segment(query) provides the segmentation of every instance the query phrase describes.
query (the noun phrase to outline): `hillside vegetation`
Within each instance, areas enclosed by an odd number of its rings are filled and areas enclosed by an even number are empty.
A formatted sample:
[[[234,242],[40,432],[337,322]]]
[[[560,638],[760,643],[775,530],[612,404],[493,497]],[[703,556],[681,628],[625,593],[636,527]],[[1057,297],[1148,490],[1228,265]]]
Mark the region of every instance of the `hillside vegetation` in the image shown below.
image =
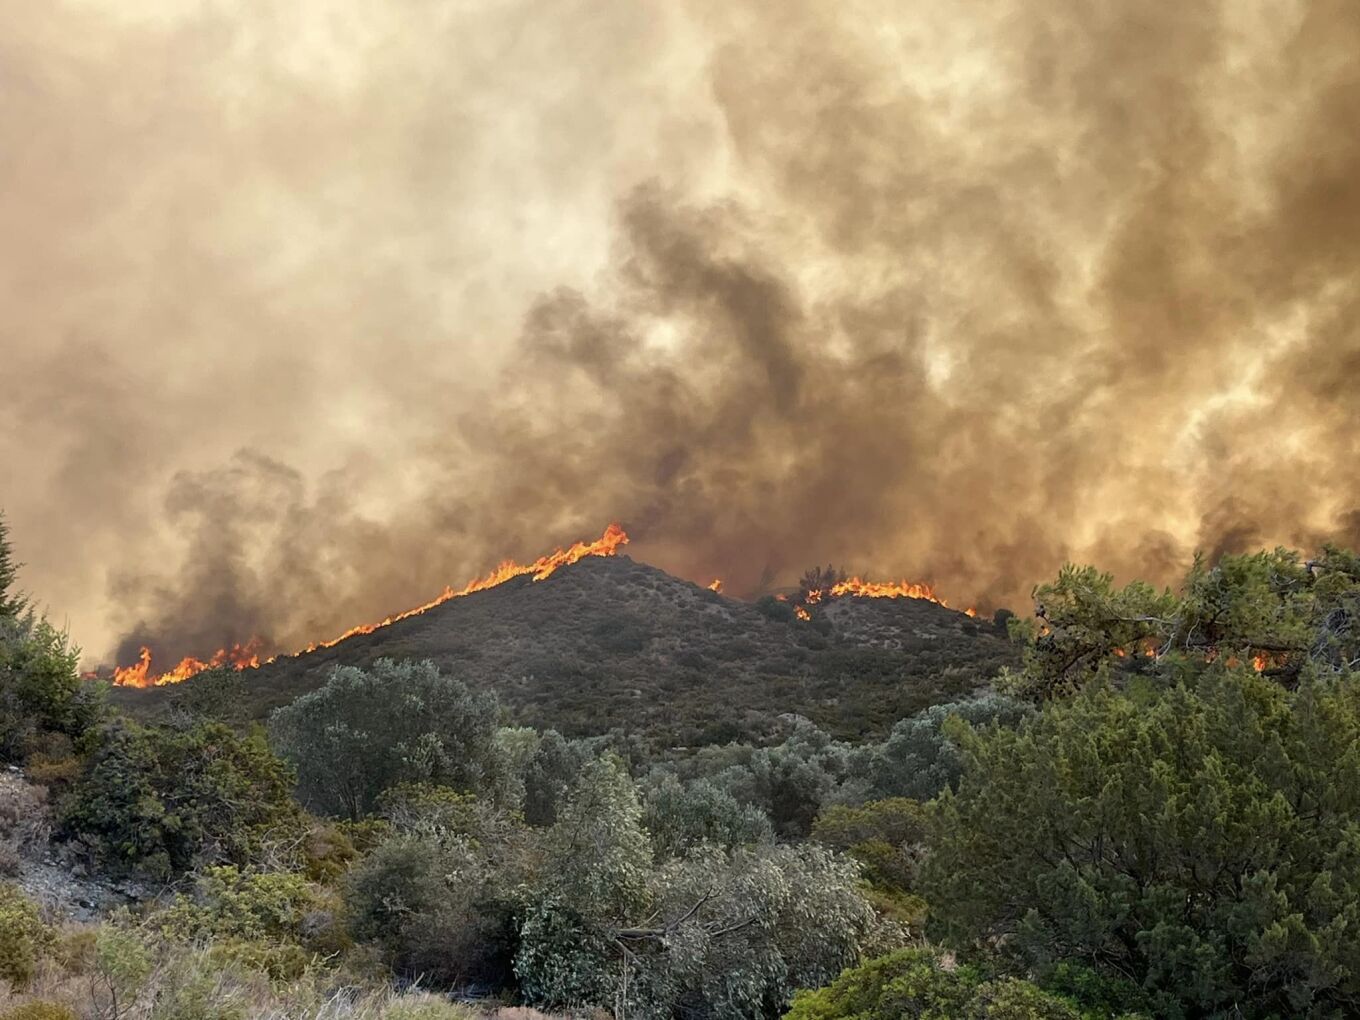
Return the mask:
[[[188,1020],[255,1017],[450,1020],[492,1015],[727,1020],[1045,1020],[1348,1017],[1360,1011],[1360,559],[1331,548],[1310,562],[1284,550],[1196,564],[1177,591],[1159,591],[1073,566],[1036,591],[1037,616],[1011,625],[1019,653],[986,689],[849,735],[794,713],[767,723],[761,737],[668,749],[630,727],[602,725],[589,737],[521,724],[532,701],[501,701],[504,681],[413,656],[330,663],[326,676],[257,725],[242,673],[211,670],[160,696],[155,722],[135,723],[110,705],[101,687],[78,680],[70,642],[0,587],[0,751],[10,769],[0,803],[0,1020]],[[532,630],[522,621],[495,633],[503,648]],[[855,616],[860,635],[905,623]],[[545,584],[500,599],[563,598]],[[413,628],[380,642],[434,640],[440,635]],[[666,647],[658,629],[631,660]],[[880,607],[846,600],[825,608],[857,613]],[[715,621],[705,653],[729,637]],[[835,618],[807,629],[835,637]],[[692,590],[693,605],[726,606]],[[838,649],[831,639],[801,664]]]
[[[811,622],[797,619],[790,605],[770,599],[754,604],[723,596],[622,556],[587,558],[538,582],[523,576],[314,653],[285,658],[245,674],[241,697],[253,719],[322,684],[337,664],[367,666],[382,658],[429,660],[467,682],[495,692],[510,721],[579,737],[619,729],[641,734],[657,747],[765,738],[779,715],[797,712],[842,738],[881,735],[898,719],[936,703],[959,699],[983,688],[1001,667],[1019,662],[1015,649],[990,619],[978,620],[921,599],[839,598],[814,608]],[[117,705],[142,716],[162,708],[172,691],[116,691]]]

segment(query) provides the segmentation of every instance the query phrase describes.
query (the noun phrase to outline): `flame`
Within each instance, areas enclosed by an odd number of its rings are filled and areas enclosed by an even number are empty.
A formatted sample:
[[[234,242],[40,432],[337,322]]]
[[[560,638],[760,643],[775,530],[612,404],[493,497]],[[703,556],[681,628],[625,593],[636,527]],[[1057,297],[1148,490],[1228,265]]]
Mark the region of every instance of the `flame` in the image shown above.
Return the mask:
[[[909,598],[926,600],[950,609],[948,602],[937,594],[930,584],[903,580],[895,582],[884,582],[868,581],[856,576],[841,581],[829,588],[807,592],[803,599],[806,604],[816,604],[825,598],[846,596],[870,598]],[[977,617],[976,608],[970,607],[963,611],[969,617]]]
[[[559,549],[526,565],[507,560],[484,576],[473,580],[456,590],[449,586],[437,597],[417,607],[389,616],[380,622],[356,626],[335,638],[314,643],[303,649],[303,653],[331,647],[353,636],[367,634],[396,622],[422,613],[449,600],[494,587],[516,577],[530,575],[535,582],[544,580],[561,567],[573,564],[589,556],[612,556],[629,541],[627,534],[617,523],[611,523],[599,539],[592,542],[579,541],[565,549]],[[180,682],[206,669],[229,665],[239,670],[259,667],[262,663],[260,652],[263,642],[257,637],[247,642],[219,650],[206,660],[188,656],[165,673],[152,672],[151,651],[143,646],[137,665],[115,668],[113,681],[117,685],[142,687],[157,686]],[[275,657],[269,657],[263,663],[273,662]]]
[[[809,612],[801,605],[794,604],[794,611],[797,617],[801,620],[807,621],[811,619]]]
[[[721,593],[723,588],[723,583],[721,579],[715,579],[706,587],[710,590],[716,593]]]

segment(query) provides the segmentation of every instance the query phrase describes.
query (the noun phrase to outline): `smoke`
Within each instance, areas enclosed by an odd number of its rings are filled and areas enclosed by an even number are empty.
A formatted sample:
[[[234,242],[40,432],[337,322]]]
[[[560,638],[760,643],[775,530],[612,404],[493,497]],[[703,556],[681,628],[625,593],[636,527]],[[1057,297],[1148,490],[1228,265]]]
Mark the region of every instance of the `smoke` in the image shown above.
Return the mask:
[[[1172,580],[1194,551],[1360,541],[1360,133],[1360,12],[1347,0],[1252,5],[1148,0],[1056,7],[978,0],[914,9],[882,2],[447,3],[198,4],[67,2],[0,10],[0,245],[3,492],[30,591],[65,613],[93,656],[201,654],[256,634],[285,650],[412,605],[508,556],[527,558],[621,520],[639,558],[739,593],[830,560],[866,574],[928,580],[955,603],[1014,604],[1066,559],[1092,560],[1126,577]]]

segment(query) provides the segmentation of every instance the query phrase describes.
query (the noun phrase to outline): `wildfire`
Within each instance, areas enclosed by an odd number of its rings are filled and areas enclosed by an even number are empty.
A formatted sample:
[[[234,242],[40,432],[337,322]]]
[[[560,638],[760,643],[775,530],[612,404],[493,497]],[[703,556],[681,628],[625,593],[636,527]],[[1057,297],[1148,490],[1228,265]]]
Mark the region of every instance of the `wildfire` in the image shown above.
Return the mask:
[[[716,593],[721,593],[723,589],[723,583],[721,579],[715,579],[706,587],[710,590]]]
[[[516,577],[530,575],[535,582],[544,580],[558,569],[590,556],[612,556],[629,541],[627,534],[617,523],[611,523],[600,538],[592,542],[579,541],[565,549],[559,549],[528,564],[521,564],[507,560],[486,575],[471,581],[458,590],[448,587],[437,597],[419,606],[391,616],[379,622],[357,626],[332,639],[311,644],[303,652],[331,647],[353,636],[367,634],[396,622],[422,613],[449,600],[494,587]],[[255,668],[263,664],[259,654],[263,642],[255,637],[245,644],[219,650],[206,660],[188,656],[170,670],[160,673],[152,672],[151,651],[143,646],[137,665],[115,668],[113,682],[117,685],[147,687],[180,682],[206,669],[229,665],[237,669]],[[274,656],[262,661],[271,662]]]
[[[808,604],[816,604],[824,598],[846,596],[872,598],[907,598],[927,600],[949,609],[948,602],[937,595],[930,584],[906,581],[888,582],[867,581],[859,577],[851,577],[834,584],[831,588],[807,592],[804,601]],[[975,608],[970,607],[963,611],[972,618],[977,616]]]

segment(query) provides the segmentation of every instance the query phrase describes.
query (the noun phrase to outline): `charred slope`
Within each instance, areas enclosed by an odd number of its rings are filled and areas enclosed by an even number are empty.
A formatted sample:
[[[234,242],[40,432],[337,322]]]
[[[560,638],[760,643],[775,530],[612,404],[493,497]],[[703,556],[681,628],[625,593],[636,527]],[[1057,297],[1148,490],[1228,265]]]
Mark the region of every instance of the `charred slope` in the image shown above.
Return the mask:
[[[642,732],[660,743],[691,744],[760,736],[781,713],[797,712],[846,737],[878,733],[899,718],[934,703],[964,696],[986,683],[1000,666],[1014,661],[1014,650],[992,624],[923,600],[840,598],[818,607],[813,621],[800,621],[781,603],[758,605],[731,599],[622,556],[586,559],[539,582],[520,577],[329,648],[283,659],[245,674],[252,715],[259,716],[320,684],[336,664],[365,665],[379,658],[429,658],[466,679],[494,689],[514,722],[576,734],[597,733],[616,728]],[[166,689],[118,691],[119,701],[134,712],[153,712],[165,702]]]

